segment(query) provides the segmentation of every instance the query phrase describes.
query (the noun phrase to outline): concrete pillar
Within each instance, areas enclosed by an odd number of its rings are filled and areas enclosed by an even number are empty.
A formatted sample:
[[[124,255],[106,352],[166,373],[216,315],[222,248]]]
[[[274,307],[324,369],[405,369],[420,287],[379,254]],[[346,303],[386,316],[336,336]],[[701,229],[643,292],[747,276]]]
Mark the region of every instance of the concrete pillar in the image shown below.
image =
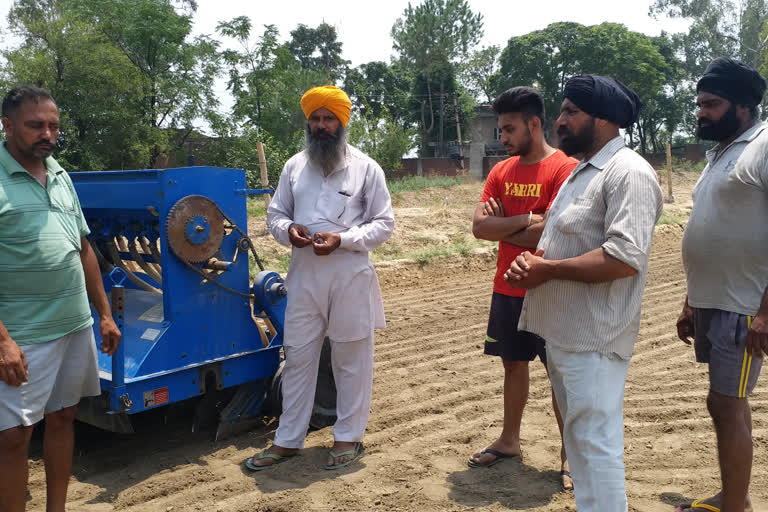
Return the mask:
[[[485,143],[481,142],[472,142],[470,145],[470,153],[469,157],[470,163],[470,176],[474,179],[483,180],[483,160],[485,156]]]

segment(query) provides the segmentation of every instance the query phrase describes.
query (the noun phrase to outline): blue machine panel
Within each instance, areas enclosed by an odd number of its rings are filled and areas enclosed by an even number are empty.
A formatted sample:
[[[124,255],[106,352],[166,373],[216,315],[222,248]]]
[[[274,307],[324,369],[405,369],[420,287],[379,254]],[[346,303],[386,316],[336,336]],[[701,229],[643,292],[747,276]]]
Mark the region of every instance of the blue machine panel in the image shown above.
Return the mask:
[[[285,296],[284,292],[269,299],[267,318],[274,320],[272,330],[254,320],[253,313],[260,314],[264,309],[257,300],[255,306],[249,279],[249,255],[243,249],[243,236],[230,222],[245,233],[247,228],[245,173],[241,170],[202,167],[163,170],[72,173],[72,178],[92,234],[90,239],[104,267],[124,267],[134,281],[125,281],[122,350],[113,357],[99,354],[102,390],[110,394],[111,412],[134,413],[204,394],[211,383],[220,389],[271,376],[279,366]],[[215,258],[229,264],[214,277],[218,283],[239,293],[233,293],[205,279],[191,267],[208,272],[202,264],[182,261],[170,247],[167,231],[169,214],[180,199],[193,195],[203,196],[216,204],[226,219],[223,240]],[[193,245],[205,243],[216,227],[202,212],[194,213],[183,225],[187,241]],[[104,283],[108,296],[113,286],[112,279],[104,272]],[[94,313],[96,339],[100,343],[98,316]],[[116,363],[123,377],[113,379],[113,368]]]

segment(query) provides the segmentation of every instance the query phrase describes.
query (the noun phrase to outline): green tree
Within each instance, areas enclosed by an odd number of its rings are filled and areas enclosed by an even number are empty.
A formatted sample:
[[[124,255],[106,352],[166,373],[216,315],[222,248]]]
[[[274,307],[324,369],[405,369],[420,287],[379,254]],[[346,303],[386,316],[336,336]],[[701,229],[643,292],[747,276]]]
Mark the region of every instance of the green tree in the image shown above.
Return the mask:
[[[61,119],[61,133],[56,156],[69,170],[95,170],[145,167],[151,151],[148,129],[142,122],[141,96],[135,93],[142,89],[143,80],[122,52],[111,44],[98,30],[78,17],[68,2],[56,0],[20,0],[15,2],[8,16],[10,28],[21,40],[20,46],[1,51],[5,61],[1,76],[6,89],[20,84],[29,83],[50,89],[59,107]]]
[[[551,125],[559,112],[565,84],[570,77],[579,74],[599,74],[613,77],[623,82],[635,91],[646,102],[657,96],[664,86],[668,65],[652,38],[629,30],[621,24],[605,23],[589,27],[574,23],[554,23],[542,30],[511,38],[500,56],[500,71],[493,79],[496,93],[517,85],[527,85],[537,87],[544,97],[547,124]],[[640,147],[644,149],[648,143],[647,134],[640,130],[638,134]],[[635,132],[630,128],[629,133],[631,143]]]
[[[435,95],[441,103],[437,109],[440,129],[438,131],[438,154],[442,155],[446,114],[445,101],[449,95],[445,88],[455,79],[457,64],[466,58],[482,37],[483,33],[482,15],[473,13],[466,0],[426,0],[415,7],[409,3],[402,16],[394,24],[391,31],[394,49],[399,55],[399,63],[417,79],[414,83],[421,81],[425,87],[425,92],[417,98],[420,104],[421,142],[421,151],[424,156],[435,124]],[[436,84],[439,91],[433,91]]]
[[[326,23],[321,23],[318,27],[312,28],[300,23],[297,28],[291,32],[291,40],[285,45],[299,62],[304,69],[325,72],[328,82],[340,80],[344,75],[350,62],[342,58],[342,44],[338,39],[336,28]]]
[[[494,98],[494,87],[493,78],[498,69],[498,60],[501,49],[497,46],[489,46],[473,52],[470,56],[467,62],[460,65],[459,79],[464,88],[475,98],[481,101],[492,102]]]
[[[212,88],[219,69],[218,43],[207,36],[191,37],[193,3],[185,3],[186,10],[178,11],[171,0],[68,0],[72,8],[83,21],[92,25],[126,56],[143,78],[143,86],[141,91],[144,121],[155,141],[149,164],[153,166],[161,153],[181,146],[194,128],[194,121],[205,117],[219,105]]]
[[[279,33],[273,25],[266,25],[262,34],[252,43],[253,29],[250,19],[246,17],[239,17],[219,24],[217,30],[222,36],[232,38],[239,44],[240,50],[227,50],[222,53],[229,77],[228,86],[236,101],[230,117],[218,119],[211,125],[217,136],[228,143],[239,137],[251,138],[262,133],[266,145],[266,140],[270,139],[269,150],[276,155],[291,154],[301,147],[295,143],[298,132],[302,133],[307,122],[300,107],[300,97],[311,87],[328,83],[327,73],[323,70],[304,68],[291,52],[287,45],[279,43]],[[286,160],[282,160],[277,166],[280,170]]]
[[[226,50],[222,52],[223,61],[228,68],[229,79],[228,86],[235,99],[233,115],[236,119],[244,119],[250,124],[257,126],[261,125],[263,112],[270,104],[273,99],[273,86],[275,79],[275,69],[276,53],[279,47],[279,32],[274,25],[265,25],[263,33],[253,45],[250,41],[250,37],[252,28],[250,18],[241,16],[229,21],[220,22],[216,30],[223,36],[235,39],[242,51]]]
[[[732,56],[754,66],[758,66],[768,45],[768,37],[763,33],[768,18],[768,5],[765,0],[744,0],[737,3],[730,0],[656,0],[650,8],[649,14],[654,17],[662,16],[685,19],[690,22],[689,32],[681,34],[682,43],[680,49],[684,56],[687,67],[692,76],[699,75],[713,58],[721,56]]]
[[[373,120],[372,110],[368,110],[365,114],[355,111],[347,128],[349,143],[358,148],[376,161],[385,171],[390,172],[402,169],[402,157],[415,146],[415,130],[395,123],[388,117]]]
[[[281,173],[285,163],[290,157],[301,149],[303,142],[303,131],[296,131],[290,139],[277,140],[267,132],[249,126],[235,133],[225,134],[210,140],[202,149],[197,156],[207,165],[242,169],[246,170],[246,181],[248,188],[261,188],[261,179],[257,146],[257,142],[263,142],[269,182],[271,186],[276,187]]]
[[[411,85],[410,80],[398,66],[390,66],[383,62],[374,61],[349,70],[346,75],[343,88],[350,97],[354,109],[358,111],[364,116],[371,114],[373,119],[380,120],[386,117],[394,123],[398,123],[406,127],[410,124],[408,118],[408,96]]]

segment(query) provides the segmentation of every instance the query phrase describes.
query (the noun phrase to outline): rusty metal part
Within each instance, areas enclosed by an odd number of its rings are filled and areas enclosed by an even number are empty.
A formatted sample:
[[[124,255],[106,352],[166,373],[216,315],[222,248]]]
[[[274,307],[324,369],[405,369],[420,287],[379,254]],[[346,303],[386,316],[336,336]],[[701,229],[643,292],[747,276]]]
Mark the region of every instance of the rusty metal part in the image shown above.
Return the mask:
[[[132,270],[128,268],[120,256],[115,241],[107,241],[106,244],[107,249],[114,265],[124,269],[129,280],[145,291],[162,294],[162,291],[153,287],[134,274]]]
[[[162,285],[162,277],[156,270],[147,263],[138,251],[138,247],[137,240],[135,239],[128,243],[130,255],[133,259],[145,273],[159,284]]]
[[[141,247],[143,252],[147,255],[151,255],[155,262],[151,265],[159,272],[161,272],[161,261],[159,257],[159,252],[156,247],[156,244],[145,237],[140,235],[137,239]]]
[[[210,258],[204,266],[208,269],[219,271],[226,271],[231,263],[226,261],[222,261],[215,258]]]
[[[201,263],[205,262],[212,257],[219,251],[224,235],[224,217],[221,211],[214,201],[203,196],[191,195],[178,200],[171,209],[166,219],[166,236],[170,247],[174,254],[184,262]],[[195,224],[196,219],[204,220],[200,224],[191,226],[194,231],[205,234],[201,240],[193,240],[188,233],[191,224]]]

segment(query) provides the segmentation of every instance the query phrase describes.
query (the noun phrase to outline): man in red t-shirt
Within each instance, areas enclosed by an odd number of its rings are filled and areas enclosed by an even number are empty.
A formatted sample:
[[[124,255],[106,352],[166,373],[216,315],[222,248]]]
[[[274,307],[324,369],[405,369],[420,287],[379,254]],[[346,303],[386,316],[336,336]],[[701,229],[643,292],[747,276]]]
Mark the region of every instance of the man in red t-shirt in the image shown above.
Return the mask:
[[[496,272],[484,353],[501,357],[505,368],[504,395],[504,423],[500,437],[483,451],[472,455],[468,461],[469,467],[488,467],[507,457],[521,456],[520,429],[523,410],[527,400],[529,385],[529,363],[538,355],[546,369],[545,341],[534,334],[516,330],[526,289],[514,287],[502,278],[513,260],[525,250],[536,247],[544,225],[544,219],[561,185],[579,162],[547,144],[542,127],[544,112],[543,101],[538,91],[529,87],[516,87],[503,92],[493,103],[501,133],[501,139],[510,157],[494,166],[487,179],[481,200],[473,216],[473,234],[477,238],[499,242]],[[561,443],[561,483],[564,489],[572,489],[566,455]],[[553,395],[553,406],[562,436],[562,420]]]

